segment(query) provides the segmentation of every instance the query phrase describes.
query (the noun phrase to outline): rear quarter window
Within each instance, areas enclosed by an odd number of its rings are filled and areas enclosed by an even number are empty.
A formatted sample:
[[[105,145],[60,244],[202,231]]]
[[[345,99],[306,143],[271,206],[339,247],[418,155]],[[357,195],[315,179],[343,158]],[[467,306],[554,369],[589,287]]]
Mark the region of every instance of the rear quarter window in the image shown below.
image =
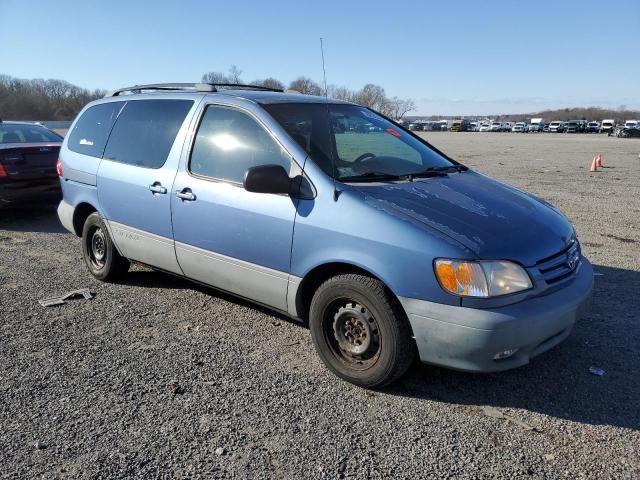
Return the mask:
[[[105,159],[148,168],[160,168],[165,162],[179,130],[188,112],[193,104],[193,100],[182,100],[162,99],[160,100],[138,100],[128,101],[118,117],[110,135],[104,153]]]
[[[87,109],[78,120],[74,126],[68,137],[67,146],[71,151],[100,158],[102,157],[109,134],[114,122],[125,102],[110,102],[93,106]]]

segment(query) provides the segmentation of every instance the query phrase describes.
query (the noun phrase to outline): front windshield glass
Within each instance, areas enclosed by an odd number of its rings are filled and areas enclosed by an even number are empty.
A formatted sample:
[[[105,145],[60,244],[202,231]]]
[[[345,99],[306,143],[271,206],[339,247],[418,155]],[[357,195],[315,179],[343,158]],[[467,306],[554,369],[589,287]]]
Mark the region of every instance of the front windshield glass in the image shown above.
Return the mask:
[[[452,167],[453,163],[411,135],[372,111],[355,105],[308,103],[276,103],[263,105],[265,109],[285,128],[292,137],[324,171],[338,180],[350,181],[360,178],[409,175],[421,173],[428,169],[446,169]]]

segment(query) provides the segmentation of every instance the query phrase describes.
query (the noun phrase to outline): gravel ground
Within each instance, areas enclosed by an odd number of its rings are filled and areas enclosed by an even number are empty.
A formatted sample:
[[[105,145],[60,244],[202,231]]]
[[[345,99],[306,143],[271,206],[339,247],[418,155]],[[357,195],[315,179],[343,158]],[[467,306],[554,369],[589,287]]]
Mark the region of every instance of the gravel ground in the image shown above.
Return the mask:
[[[463,163],[543,197],[567,213],[598,273],[592,311],[566,342],[520,369],[498,374],[476,375],[417,365],[398,384],[382,392],[369,392],[338,380],[321,365],[304,327],[261,309],[179,279],[135,266],[125,283],[110,286],[93,280],[82,264],[79,239],[62,231],[51,207],[0,211],[0,476],[4,478],[106,478],[145,477],[316,478],[640,478],[640,458],[640,141],[599,136],[433,133],[424,136]],[[77,300],[58,307],[42,308],[37,299],[85,286],[97,294],[93,300]],[[603,152],[607,169],[591,174],[587,168],[595,152]],[[603,377],[589,374],[590,365],[605,369]]]

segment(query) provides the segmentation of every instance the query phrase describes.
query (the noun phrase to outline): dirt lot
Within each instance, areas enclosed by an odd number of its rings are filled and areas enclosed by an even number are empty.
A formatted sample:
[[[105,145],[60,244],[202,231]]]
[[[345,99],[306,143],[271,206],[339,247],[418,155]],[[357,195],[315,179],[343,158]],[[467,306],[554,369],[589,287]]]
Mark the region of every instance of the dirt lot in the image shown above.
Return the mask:
[[[93,280],[82,263],[79,240],[61,229],[51,207],[0,211],[0,476],[7,478],[95,477],[358,478],[640,478],[640,141],[595,136],[446,133],[425,133],[425,137],[455,158],[485,173],[530,191],[555,204],[570,218],[597,272],[592,311],[565,343],[520,369],[499,374],[473,375],[416,365],[402,381],[382,393],[366,391],[337,380],[318,361],[305,328],[280,317],[182,280],[136,267],[123,284],[107,285]],[[97,297],[46,309],[37,304],[39,298],[81,287],[90,287]],[[604,153],[605,170],[589,174],[587,166],[596,152]],[[591,365],[607,371],[602,377],[588,373]]]

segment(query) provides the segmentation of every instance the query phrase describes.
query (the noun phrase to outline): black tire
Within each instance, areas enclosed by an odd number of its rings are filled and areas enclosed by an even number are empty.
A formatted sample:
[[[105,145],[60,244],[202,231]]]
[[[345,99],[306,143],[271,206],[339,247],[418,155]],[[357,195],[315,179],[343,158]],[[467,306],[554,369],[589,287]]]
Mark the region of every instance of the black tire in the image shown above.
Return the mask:
[[[341,378],[349,382],[362,387],[372,389],[380,388],[393,382],[403,375],[413,362],[416,356],[416,349],[409,323],[399,303],[392,293],[377,279],[358,274],[344,274],[330,278],[322,284],[315,293],[310,306],[309,323],[313,343],[319,355],[328,368]]]
[[[91,274],[99,280],[107,282],[112,282],[120,278],[128,271],[129,265],[129,261],[120,255],[115,247],[104,222],[98,213],[94,212],[88,216],[83,226],[82,241],[83,258]]]

